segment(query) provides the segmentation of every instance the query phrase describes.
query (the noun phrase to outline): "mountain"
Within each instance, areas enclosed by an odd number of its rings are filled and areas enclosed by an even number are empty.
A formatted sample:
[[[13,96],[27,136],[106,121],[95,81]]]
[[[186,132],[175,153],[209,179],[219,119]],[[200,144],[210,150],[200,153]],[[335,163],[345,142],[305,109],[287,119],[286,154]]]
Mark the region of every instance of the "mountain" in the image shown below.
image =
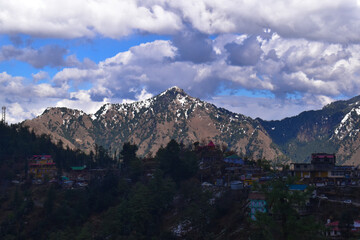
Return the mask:
[[[272,139],[282,151],[285,154],[293,161],[299,162],[310,161],[311,153],[318,152],[323,152],[336,153],[338,163],[343,164],[360,164],[360,136],[358,135],[360,123],[360,96],[358,96],[346,101],[336,101],[326,106],[320,110],[303,112],[296,116],[276,121],[266,121],[257,119],[270,135]]]
[[[24,121],[23,125],[27,126],[37,134],[50,134],[54,142],[61,140],[65,145],[71,148],[78,148],[88,152],[94,149],[96,144],[119,151],[124,142],[131,141],[139,146],[138,154],[143,155],[156,152],[161,146],[165,146],[170,140],[174,139],[186,145],[196,142],[206,142],[210,140],[219,145],[225,144],[231,149],[248,156],[258,158],[275,159],[283,153],[273,144],[271,139],[259,122],[243,115],[233,113],[229,111],[188,95],[181,89],[177,87],[173,87],[154,97],[143,101],[121,104],[104,104],[95,114],[90,115],[78,110],[63,108],[49,108],[41,115],[34,119]]]

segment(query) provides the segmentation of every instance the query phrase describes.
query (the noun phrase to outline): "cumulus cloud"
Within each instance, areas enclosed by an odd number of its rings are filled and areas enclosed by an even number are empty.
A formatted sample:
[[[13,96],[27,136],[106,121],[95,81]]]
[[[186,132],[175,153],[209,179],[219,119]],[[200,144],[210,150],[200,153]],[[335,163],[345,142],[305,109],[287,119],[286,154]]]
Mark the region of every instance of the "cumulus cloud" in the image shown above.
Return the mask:
[[[22,105],[16,102],[8,105],[6,109],[6,122],[11,123],[16,123],[25,119],[29,119],[35,117],[33,110],[35,109],[28,110],[26,106],[25,109]]]
[[[143,32],[156,33],[160,34],[172,32],[180,29],[182,25],[180,18],[174,12],[166,10],[161,2],[152,4],[144,4],[139,1],[128,0],[120,1],[104,0],[106,1],[84,0],[75,1],[65,0],[60,2],[53,0],[46,1],[36,0],[30,3],[27,1],[20,1],[16,2],[8,1],[0,1],[0,7],[2,14],[0,14],[0,33],[21,33],[39,37],[79,38],[80,37],[93,37],[99,34],[106,37],[117,38],[125,36],[130,34],[137,30]]]
[[[56,99],[60,99],[67,98],[68,85],[64,85],[60,87],[56,87],[46,83],[40,84],[36,84],[31,81],[29,81],[23,77],[13,76],[3,71],[0,75],[0,92],[2,93],[0,96],[0,106],[7,106],[7,122],[12,123],[18,122],[28,118],[33,118],[42,112],[47,107],[54,106]]]
[[[34,85],[32,89],[33,91],[34,96],[36,96],[40,98],[49,97],[55,98],[62,97],[66,97],[68,88],[68,86],[64,86],[60,88],[59,87],[55,87],[50,84],[46,83],[44,83],[40,84]]]
[[[185,61],[178,57],[179,49],[173,41],[155,41],[133,47],[101,62],[96,67],[88,68],[67,68],[57,73],[53,79],[55,83],[67,84],[71,81],[76,82],[90,81],[93,85],[91,96],[93,100],[100,101],[105,98],[120,99],[136,99],[135,95],[140,93],[144,87],[152,94],[158,93],[171,86],[178,85],[196,97],[207,98],[214,96],[222,86],[229,90],[245,89],[251,91],[268,91],[280,99],[285,99],[292,95],[297,95],[301,97],[307,94],[327,96],[331,98],[341,95],[352,96],[360,91],[356,74],[360,72],[360,61],[359,46],[354,44],[345,45],[310,41],[303,39],[284,39],[275,33],[271,33],[269,37],[241,35],[221,35],[213,41],[212,49],[217,48],[218,52],[212,60],[207,62]],[[137,89],[130,92],[129,89]]]
[[[256,64],[259,60],[263,52],[261,48],[261,44],[257,41],[256,37],[248,37],[242,44],[238,44],[233,42],[226,45],[225,44],[225,49],[228,51],[229,55],[228,59],[230,63],[230,64],[234,65],[243,66],[252,66]]]
[[[76,38],[85,37],[91,38],[99,35],[112,38],[119,38],[138,32],[156,34],[173,34],[182,31],[190,26],[200,32],[206,34],[240,33],[255,34],[260,34],[264,28],[269,28],[286,38],[305,38],[309,40],[323,41],[336,43],[355,43],[360,41],[359,4],[353,0],[314,1],[280,0],[259,1],[229,0],[218,1],[206,0],[190,1],[192,0],[177,1],[161,0],[141,1],[127,0],[121,1],[107,0],[103,1],[91,0],[64,1],[48,0],[35,0],[30,2],[25,0],[15,1],[4,1],[0,2],[0,33],[16,35],[20,33],[38,37]]]
[[[19,46],[23,44],[23,40],[22,40],[21,36],[17,35],[10,35],[9,38],[12,44],[16,46]]]
[[[40,98],[47,97],[55,98],[58,97],[66,97],[69,86],[64,84],[60,88],[47,83],[43,83],[39,84],[28,83],[24,77],[13,76],[3,71],[0,75],[0,92],[2,92],[1,99],[6,99],[7,102],[17,102],[19,98],[27,101],[29,101],[38,97]]]
[[[360,45],[354,43],[344,44],[315,41],[302,38],[286,38],[268,29],[260,34],[222,34],[211,38],[196,30],[188,31],[183,34],[178,34],[170,40],[158,40],[138,45],[97,63],[87,59],[79,61],[75,55],[61,56],[64,65],[69,67],[60,70],[46,83],[40,80],[50,78],[44,70],[32,75],[32,82],[22,77],[12,76],[5,72],[0,74],[0,89],[7,94],[0,97],[0,103],[6,104],[23,103],[35,103],[38,110],[50,106],[63,106],[77,108],[93,113],[98,107],[106,102],[129,102],[144,99],[159,93],[165,89],[175,85],[181,87],[192,96],[211,101],[220,106],[254,117],[261,117],[267,119],[277,119],[299,113],[304,110],[317,109],[335,99],[346,96],[351,97],[360,93],[358,78],[360,74]],[[2,58],[9,58],[24,59],[25,52],[32,49],[12,47]],[[274,97],[270,99],[264,97],[234,96],[239,93],[238,89],[244,89],[255,94],[265,92]],[[21,104],[24,112],[35,113],[29,105]],[[87,86],[87,90],[80,90],[83,85]],[[227,97],[223,94],[232,95]]]
[[[265,120],[280,120],[286,117],[298,115],[300,113],[304,111],[311,110],[316,110],[320,109],[325,105],[335,100],[325,96],[317,96],[306,94],[307,95],[299,99],[288,99],[270,98],[260,97],[238,96],[217,96],[208,100],[217,106],[225,108],[231,111],[243,114],[250,117],[255,118],[259,117]]]
[[[39,71],[39,72],[35,74],[33,72],[32,77],[34,82],[37,82],[41,80],[49,79],[50,77],[48,73],[44,71]]]
[[[1,47],[0,52],[0,61],[15,59],[17,60],[26,62],[36,68],[42,68],[46,66],[56,67],[61,66],[65,66],[66,64],[64,60],[64,56],[68,53],[66,49],[56,45],[50,45],[44,46],[38,49],[28,48],[17,48],[11,45]]]
[[[9,96],[7,97],[15,96],[23,94],[26,94],[30,88],[24,87],[23,83],[24,79],[23,77],[15,76],[17,77],[12,76],[6,72],[2,72],[1,74],[0,72],[0,90],[2,94],[1,96]]]
[[[70,98],[61,100],[56,103],[56,107],[65,107],[82,110],[87,113],[90,114],[94,113],[104,104],[109,102],[109,99],[104,98],[102,101],[98,102],[92,100],[91,97],[90,92],[85,90],[81,90],[79,91],[70,93]]]
[[[29,47],[23,48],[18,48],[14,46],[10,45],[0,47],[0,61],[16,60],[20,61],[25,62],[31,65],[35,68],[41,69],[47,66],[52,67],[66,67],[89,68],[96,67],[96,63],[88,58],[84,58],[82,63],[74,54],[66,56],[69,52],[66,48],[56,45],[46,45],[41,47],[37,49]]]
[[[178,52],[178,60],[183,61],[191,61],[195,63],[202,63],[212,61],[215,57],[215,53],[213,49],[212,42],[207,35],[201,33],[196,31],[186,31],[175,35],[172,41],[173,45],[177,48]]]

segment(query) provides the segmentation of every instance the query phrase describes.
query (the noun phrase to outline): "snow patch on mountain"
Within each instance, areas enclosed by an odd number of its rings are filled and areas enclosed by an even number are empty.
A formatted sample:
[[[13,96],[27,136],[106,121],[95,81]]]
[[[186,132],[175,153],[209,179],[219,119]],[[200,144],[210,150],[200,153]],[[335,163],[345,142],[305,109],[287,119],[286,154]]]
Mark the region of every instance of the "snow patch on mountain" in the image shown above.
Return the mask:
[[[354,108],[353,108],[344,116],[339,125],[334,131],[334,134],[337,139],[341,140],[345,138],[346,136],[350,136],[351,137],[356,135],[359,131],[358,124],[357,124],[359,120],[358,120],[357,116],[360,116],[360,107],[356,107]]]

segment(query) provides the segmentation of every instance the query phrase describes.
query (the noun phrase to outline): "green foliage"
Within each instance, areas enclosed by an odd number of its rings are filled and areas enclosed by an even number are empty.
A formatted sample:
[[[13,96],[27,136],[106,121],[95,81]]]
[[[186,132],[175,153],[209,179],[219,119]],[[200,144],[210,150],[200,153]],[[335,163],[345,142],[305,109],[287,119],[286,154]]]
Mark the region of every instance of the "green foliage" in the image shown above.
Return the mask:
[[[201,187],[201,183],[194,179],[190,179],[183,182],[181,186],[180,192],[184,200],[184,201],[188,203],[183,210],[183,215],[182,219],[189,222],[190,224],[188,227],[192,229],[187,235],[187,239],[209,239],[210,231],[209,227],[211,222],[215,215],[215,208],[210,205],[211,193],[203,190]]]
[[[352,235],[351,229],[353,228],[354,221],[357,216],[356,211],[349,210],[345,210],[341,215],[339,223],[339,227],[341,234],[341,235],[344,239],[348,239],[353,236]]]
[[[48,190],[46,199],[44,205],[45,214],[48,215],[49,215],[53,212],[55,199],[56,197],[55,189],[52,187]]]
[[[167,207],[173,198],[175,188],[175,184],[169,179],[163,179],[160,172],[154,175],[156,176],[147,184],[144,184],[139,182],[133,187],[127,197],[123,197],[117,205],[111,208],[104,214],[100,232],[100,238],[117,239],[148,239],[152,236],[157,236],[160,234],[161,220],[161,215]]]
[[[137,181],[138,179],[141,175],[143,171],[143,165],[141,160],[136,156],[136,152],[139,148],[137,146],[128,142],[127,142],[125,143],[124,143],[122,151],[120,153],[122,157],[123,162],[122,163],[123,167],[122,165],[123,172],[129,176],[133,181]]]
[[[126,142],[120,154],[123,159],[123,166],[121,174],[113,169],[108,169],[104,176],[93,178],[87,188],[77,189],[46,188],[46,185],[36,185],[12,191],[8,198],[7,202],[14,202],[14,207],[3,218],[0,229],[0,239],[79,239],[178,239],[172,232],[172,227],[184,221],[188,223],[189,231],[185,234],[184,239],[214,239],[218,218],[226,218],[227,214],[232,214],[233,226],[244,223],[244,201],[229,199],[233,196],[230,191],[222,197],[220,202],[214,199],[214,192],[207,191],[201,186],[201,182],[196,178],[198,170],[198,158],[194,152],[173,140],[166,147],[159,150],[154,159],[141,159],[136,156],[137,146]],[[79,164],[85,160],[79,151],[74,153],[68,149],[57,152],[53,149],[57,162],[65,172],[68,165],[75,162]],[[98,146],[96,151],[88,157],[92,166],[112,166],[114,162],[106,157],[110,151]],[[297,217],[296,212],[280,209],[274,199],[273,207],[274,211],[289,213],[288,222],[299,224],[305,219]],[[278,227],[279,219],[267,216],[258,218],[264,226],[273,226]],[[43,196],[35,195],[36,207],[34,207],[31,190],[39,187]],[[261,231],[257,231],[263,237],[266,233],[266,227]],[[315,232],[311,228],[307,229],[301,228],[303,232]],[[276,191],[281,194],[281,188],[274,184]],[[218,148],[215,153],[221,158],[222,153]],[[268,162],[261,160],[258,164],[266,166]],[[302,202],[292,201],[296,206]],[[39,207],[39,203],[44,203],[43,208]],[[57,147],[63,147],[61,141]],[[307,222],[303,222],[304,226],[308,227]],[[269,199],[271,195],[269,190]]]
[[[110,156],[108,150],[107,150],[102,146],[95,144],[95,154],[94,159],[95,157],[95,163],[96,167],[101,168],[106,168],[111,166],[114,165],[115,161]]]
[[[322,239],[322,229],[312,216],[300,216],[299,211],[305,207],[306,201],[312,193],[311,189],[303,192],[299,191],[290,191],[289,186],[295,182],[295,179],[289,178],[285,180],[281,178],[277,178],[268,184],[262,186],[261,191],[265,193],[268,211],[267,213],[261,213],[259,211],[256,215],[255,225],[257,230],[253,237],[256,239],[278,239],[282,240],[313,239]]]
[[[109,172],[103,179],[99,179],[95,178],[90,182],[87,194],[88,196],[90,209],[94,212],[100,212],[106,210],[110,206],[116,203],[116,198],[119,193],[119,178],[115,175]]]
[[[330,142],[325,139],[317,139],[317,140],[305,142],[301,142],[297,140],[293,140],[289,141],[287,145],[282,147],[284,151],[289,157],[291,159],[296,162],[310,162],[311,154],[317,152],[327,152],[329,153],[336,152],[337,146]]]
[[[156,158],[159,164],[159,168],[164,172],[165,176],[171,177],[175,182],[179,184],[183,180],[187,179],[195,175],[198,169],[198,161],[197,157],[195,153],[189,150],[180,147],[180,146],[175,140],[171,140],[165,148],[160,148],[156,154]]]
[[[91,165],[92,159],[87,155],[80,151],[73,151],[68,148],[64,150],[62,141],[60,141],[56,144],[53,144],[49,136],[44,134],[40,136],[36,136],[34,132],[29,132],[29,129],[21,126],[22,125],[14,125],[8,126],[0,123],[0,179],[13,179],[15,175],[21,173],[27,176],[28,170],[27,158],[32,155],[37,154],[50,154],[54,159],[59,170],[59,174],[61,174],[62,170],[66,170],[73,166],[83,165],[86,164]],[[110,164],[109,157],[105,154],[104,154],[96,160],[104,162],[108,165]]]
[[[265,171],[270,171],[271,169],[271,162],[269,160],[263,159],[258,159],[256,162],[257,167],[259,167],[263,169]]]

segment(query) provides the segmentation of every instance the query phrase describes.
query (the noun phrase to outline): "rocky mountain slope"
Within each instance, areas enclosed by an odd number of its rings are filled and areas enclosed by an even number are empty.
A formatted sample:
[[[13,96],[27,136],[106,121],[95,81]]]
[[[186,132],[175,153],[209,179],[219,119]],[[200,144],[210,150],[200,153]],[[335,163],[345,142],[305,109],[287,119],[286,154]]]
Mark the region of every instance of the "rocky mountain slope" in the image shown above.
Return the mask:
[[[322,110],[304,112],[296,116],[277,121],[265,121],[257,119],[267,131],[273,140],[280,148],[280,149],[294,161],[300,162],[309,161],[311,153],[316,152],[323,152],[336,153],[338,163],[345,164],[360,164],[360,137],[359,133],[360,123],[360,96],[358,96],[346,101],[337,101],[325,106]]]
[[[138,154],[143,155],[156,152],[161,146],[165,146],[170,140],[174,139],[187,145],[199,141],[207,141],[211,140],[217,144],[226,144],[229,148],[245,155],[257,158],[275,159],[283,153],[273,144],[271,139],[259,122],[243,115],[231,112],[187,95],[182,89],[174,87],[154,97],[143,101],[123,104],[104,104],[94,115],[89,115],[81,111],[64,108],[49,108],[40,116],[22,123],[38,134],[50,134],[55,142],[62,140],[67,147],[78,148],[88,152],[94,149],[95,144],[101,145],[112,150],[119,150],[124,142],[129,141],[139,146]]]

